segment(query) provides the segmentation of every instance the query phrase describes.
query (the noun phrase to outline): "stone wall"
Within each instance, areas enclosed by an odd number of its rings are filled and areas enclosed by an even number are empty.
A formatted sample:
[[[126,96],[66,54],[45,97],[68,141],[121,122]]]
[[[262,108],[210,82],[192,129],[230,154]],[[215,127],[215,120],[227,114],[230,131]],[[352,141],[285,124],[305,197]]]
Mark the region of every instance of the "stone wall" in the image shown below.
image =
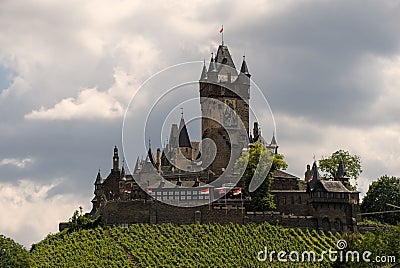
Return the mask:
[[[212,223],[227,224],[231,223],[244,224],[253,222],[258,223],[266,222],[287,227],[317,229],[317,219],[311,216],[300,216],[284,215],[277,212],[246,212],[243,207],[239,206],[233,207],[215,206],[183,207],[176,207],[155,201],[129,200],[131,201],[111,201],[106,204],[102,210],[101,215],[103,223],[109,225],[116,225],[141,223],[156,224],[168,223],[183,224],[204,223],[202,224]]]

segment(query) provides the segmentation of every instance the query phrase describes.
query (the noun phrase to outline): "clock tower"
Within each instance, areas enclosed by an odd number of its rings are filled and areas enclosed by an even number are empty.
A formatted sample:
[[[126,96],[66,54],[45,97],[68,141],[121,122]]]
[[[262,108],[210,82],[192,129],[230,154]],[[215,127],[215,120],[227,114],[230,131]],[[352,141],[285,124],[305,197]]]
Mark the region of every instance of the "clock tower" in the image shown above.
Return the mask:
[[[218,48],[216,55],[212,54],[208,70],[204,62],[204,64],[199,83],[200,91],[200,97],[202,116],[202,139],[210,139],[215,143],[215,147],[207,145],[203,146],[203,157],[215,154],[215,158],[211,162],[209,169],[218,176],[227,170],[227,174],[234,172],[233,167],[234,163],[241,153],[243,149],[248,146],[249,128],[250,75],[244,56],[241,67],[240,72],[237,71],[227,46],[221,44]],[[209,152],[216,147],[216,152]]]

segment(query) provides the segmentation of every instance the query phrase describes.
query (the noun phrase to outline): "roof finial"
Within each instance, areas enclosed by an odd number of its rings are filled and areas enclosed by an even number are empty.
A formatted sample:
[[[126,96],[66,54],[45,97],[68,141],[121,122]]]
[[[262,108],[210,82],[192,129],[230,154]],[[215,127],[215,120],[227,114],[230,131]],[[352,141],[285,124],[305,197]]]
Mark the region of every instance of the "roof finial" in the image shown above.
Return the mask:
[[[183,118],[183,107],[179,108],[181,109],[181,118]]]
[[[151,147],[151,138],[149,136],[149,150]]]

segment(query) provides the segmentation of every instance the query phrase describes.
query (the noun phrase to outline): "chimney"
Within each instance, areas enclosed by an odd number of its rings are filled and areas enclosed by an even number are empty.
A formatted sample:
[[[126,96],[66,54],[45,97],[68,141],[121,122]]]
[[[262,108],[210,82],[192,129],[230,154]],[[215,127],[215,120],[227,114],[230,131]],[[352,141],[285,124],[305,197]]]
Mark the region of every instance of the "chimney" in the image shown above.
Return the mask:
[[[157,159],[156,163],[157,171],[160,175],[161,173],[161,151],[159,147],[157,150]]]

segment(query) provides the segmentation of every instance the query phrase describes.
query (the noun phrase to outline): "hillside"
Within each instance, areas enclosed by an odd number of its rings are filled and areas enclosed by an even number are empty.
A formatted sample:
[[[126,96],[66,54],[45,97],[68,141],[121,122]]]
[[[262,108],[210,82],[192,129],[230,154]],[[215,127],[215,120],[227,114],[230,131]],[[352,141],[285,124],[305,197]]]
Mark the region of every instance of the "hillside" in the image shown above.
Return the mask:
[[[259,225],[231,225],[227,226],[215,225],[195,225],[175,226],[171,224],[164,225],[133,225],[126,229],[118,227],[107,229],[98,228],[93,230],[85,230],[70,234],[62,234],[51,236],[35,246],[32,252],[32,259],[37,267],[44,265],[50,267],[55,267],[60,264],[64,264],[68,266],[113,267],[229,267],[254,267],[261,264],[257,259],[257,253],[265,247],[275,251],[312,250],[319,252],[326,248],[334,248],[338,238],[331,234],[325,235],[320,233],[290,229],[285,229],[267,224]],[[265,267],[270,267],[270,263],[264,262]],[[323,263],[320,267],[326,267],[328,263]],[[282,267],[277,263],[277,267]]]
[[[368,233],[364,235],[347,235],[343,236],[298,229],[289,229],[265,224],[259,225],[254,224],[246,225],[188,225],[176,226],[171,224],[157,225],[137,224],[128,228],[112,227],[91,229],[68,233],[67,231],[52,235],[37,244],[33,245],[29,255],[30,267],[333,267],[332,263],[326,258],[324,262],[279,262],[275,253],[272,264],[269,259],[263,262],[257,259],[257,254],[266,247],[270,251],[283,251],[287,252],[296,251],[300,253],[304,251],[314,251],[318,254],[325,250],[337,250],[336,242],[340,239],[345,239],[352,249],[378,251],[379,254],[394,254],[399,261],[400,251],[400,227],[379,231],[375,234]],[[354,263],[351,267],[367,267],[365,262],[358,266]]]

